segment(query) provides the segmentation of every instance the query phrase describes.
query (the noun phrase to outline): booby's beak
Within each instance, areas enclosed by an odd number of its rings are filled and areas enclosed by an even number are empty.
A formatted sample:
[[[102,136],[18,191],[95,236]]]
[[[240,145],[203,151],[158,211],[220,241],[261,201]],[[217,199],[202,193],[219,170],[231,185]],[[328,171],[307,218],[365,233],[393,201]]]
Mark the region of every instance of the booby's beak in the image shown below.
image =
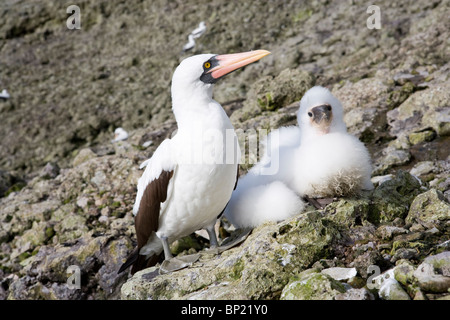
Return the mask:
[[[219,61],[219,65],[215,67],[210,70],[212,77],[218,79],[229,73],[249,64],[259,60],[270,53],[269,51],[265,50],[257,50],[248,52],[232,54],[218,55],[214,58]]]
[[[332,112],[332,108],[331,105],[327,104],[321,104],[323,105],[316,106],[310,109],[308,113],[308,115],[312,118],[311,121],[313,122],[314,126],[318,128],[321,133],[325,134],[329,132],[329,128],[331,124],[333,116]]]
[[[201,78],[201,80],[207,83],[215,83],[219,79],[224,76],[234,71],[251,63],[255,62],[259,60],[270,53],[269,51],[265,50],[256,50],[247,52],[231,54],[217,55],[210,59],[204,66],[204,72]]]

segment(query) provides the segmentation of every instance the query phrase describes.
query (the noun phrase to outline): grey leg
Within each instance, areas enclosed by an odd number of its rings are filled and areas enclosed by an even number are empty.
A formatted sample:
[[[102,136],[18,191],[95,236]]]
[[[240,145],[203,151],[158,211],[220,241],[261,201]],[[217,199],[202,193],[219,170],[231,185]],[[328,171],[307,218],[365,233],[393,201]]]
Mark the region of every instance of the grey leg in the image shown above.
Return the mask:
[[[218,243],[216,234],[215,229],[215,220],[214,223],[211,224],[204,229],[208,232],[208,233],[210,241],[210,248],[214,248],[218,247]]]
[[[168,273],[182,269],[191,265],[195,262],[200,258],[200,254],[189,255],[180,257],[173,257],[173,256],[170,250],[169,242],[167,237],[161,237],[161,239],[163,246],[165,258],[160,267],[159,272],[160,274],[164,274]]]
[[[161,237],[161,240],[163,245],[165,260],[167,260],[173,258],[173,256],[170,250],[169,242],[167,237]]]

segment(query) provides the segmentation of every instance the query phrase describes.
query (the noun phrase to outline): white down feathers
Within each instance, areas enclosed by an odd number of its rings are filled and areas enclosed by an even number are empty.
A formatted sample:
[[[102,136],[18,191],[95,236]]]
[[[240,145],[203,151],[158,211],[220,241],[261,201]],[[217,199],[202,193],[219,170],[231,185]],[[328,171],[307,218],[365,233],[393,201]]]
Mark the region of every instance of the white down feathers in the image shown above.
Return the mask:
[[[226,218],[237,227],[255,227],[267,221],[277,222],[298,214],[306,207],[301,198],[305,196],[314,197],[331,197],[355,194],[364,189],[371,190],[373,186],[370,180],[372,169],[370,156],[364,144],[355,137],[348,133],[343,118],[344,111],[339,100],[332,95],[328,89],[317,86],[307,91],[300,102],[300,107],[297,114],[298,127],[286,127],[273,130],[269,135],[265,153],[259,162],[249,171],[247,175],[239,179],[238,185],[232,196],[225,212]],[[333,117],[327,134],[320,133],[313,126],[308,112],[314,107],[322,104],[328,104],[332,106]]]

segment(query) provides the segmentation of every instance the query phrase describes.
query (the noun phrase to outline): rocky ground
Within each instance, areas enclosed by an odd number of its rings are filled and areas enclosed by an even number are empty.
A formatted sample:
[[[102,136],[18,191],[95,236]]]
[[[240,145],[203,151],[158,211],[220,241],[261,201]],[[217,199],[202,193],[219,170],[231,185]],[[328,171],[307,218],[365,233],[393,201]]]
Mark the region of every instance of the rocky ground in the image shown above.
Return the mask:
[[[450,299],[450,273],[450,75],[450,5],[448,1],[379,1],[382,29],[367,29],[367,6],[357,1],[280,1],[227,3],[220,1],[77,1],[81,11],[81,30],[66,29],[66,7],[74,3],[7,0],[0,6],[0,89],[7,88],[12,98],[0,101],[0,136],[0,299],[360,299]],[[315,84],[326,86],[343,102],[348,129],[367,145],[373,158],[375,190],[354,198],[337,199],[323,210],[310,209],[289,221],[259,226],[239,245],[218,254],[206,251],[209,242],[196,234],[175,243],[172,251],[181,255],[201,252],[201,258],[192,266],[169,275],[157,275],[154,269],[143,270],[130,279],[127,274],[117,275],[117,270],[135,244],[132,210],[140,164],[177,128],[171,112],[169,84],[173,70],[183,57],[202,52],[227,53],[262,48],[273,53],[259,62],[234,73],[215,86],[215,98],[225,107],[235,127],[243,132],[294,124],[298,101],[306,90]],[[192,52],[180,53],[189,32],[204,19],[208,28]],[[120,125],[131,133],[127,141],[112,144],[113,130]],[[80,269],[81,281],[79,289],[67,285],[72,265]],[[242,232],[221,228],[221,240]],[[251,164],[241,165],[243,175]]]

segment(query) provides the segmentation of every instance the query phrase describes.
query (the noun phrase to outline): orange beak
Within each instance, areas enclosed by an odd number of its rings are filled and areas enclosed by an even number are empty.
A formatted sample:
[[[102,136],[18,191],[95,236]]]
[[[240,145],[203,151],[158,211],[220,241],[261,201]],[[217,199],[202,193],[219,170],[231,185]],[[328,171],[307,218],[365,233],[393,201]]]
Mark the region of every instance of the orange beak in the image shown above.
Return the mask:
[[[218,79],[229,73],[247,65],[251,63],[255,62],[259,60],[270,53],[269,51],[265,50],[255,50],[257,51],[252,51],[240,53],[219,55],[215,56],[215,58],[219,64],[208,71],[214,79]]]

